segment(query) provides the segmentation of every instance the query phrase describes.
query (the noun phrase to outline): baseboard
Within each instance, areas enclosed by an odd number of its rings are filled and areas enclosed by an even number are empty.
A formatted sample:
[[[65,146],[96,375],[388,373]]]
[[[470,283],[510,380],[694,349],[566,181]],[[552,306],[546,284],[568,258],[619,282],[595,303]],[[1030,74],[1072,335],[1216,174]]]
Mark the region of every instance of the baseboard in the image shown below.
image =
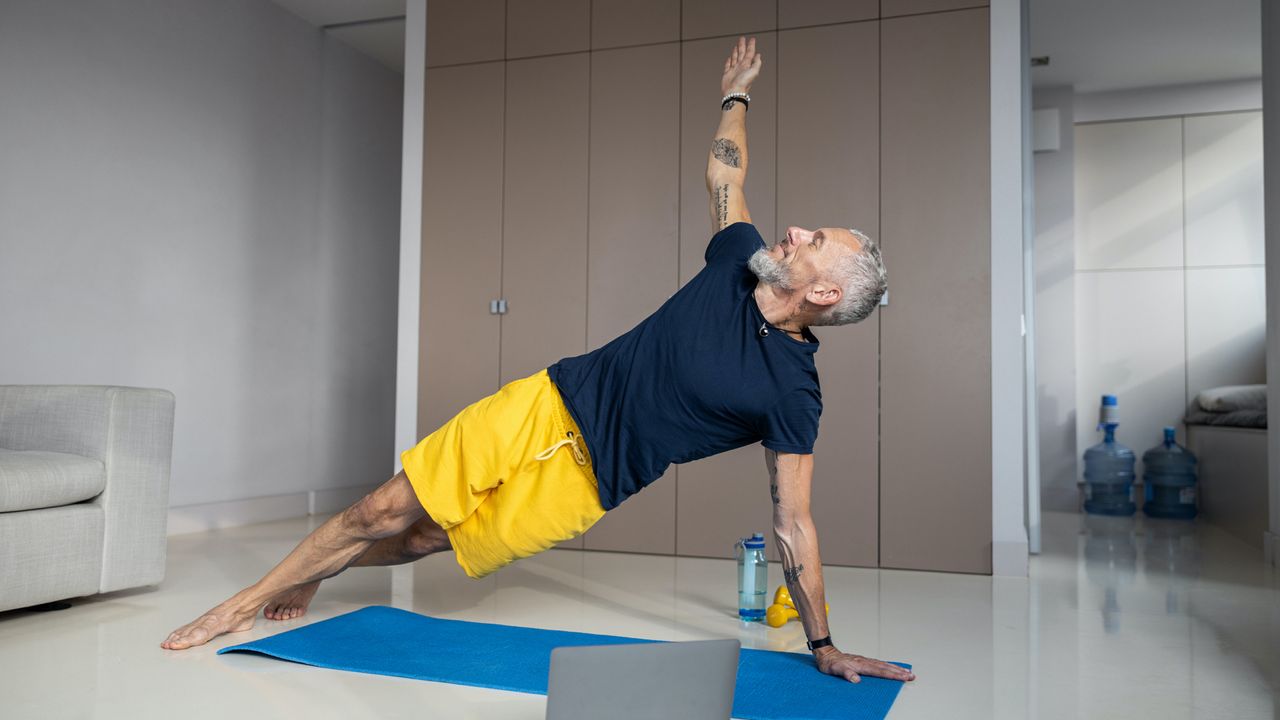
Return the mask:
[[[1263,544],[1264,554],[1264,558],[1267,565],[1274,567],[1280,566],[1280,535],[1268,531],[1264,531]]]
[[[1029,555],[1028,543],[1024,541],[998,541],[992,543],[992,576],[1019,577],[1028,577]]]
[[[345,509],[378,487],[378,484],[373,485],[345,487],[310,491],[308,514],[315,515],[326,515],[335,513]]]
[[[377,485],[370,485],[316,490],[290,494],[172,507],[168,514],[168,536],[240,526],[319,514],[331,514],[348,506],[374,489]]]

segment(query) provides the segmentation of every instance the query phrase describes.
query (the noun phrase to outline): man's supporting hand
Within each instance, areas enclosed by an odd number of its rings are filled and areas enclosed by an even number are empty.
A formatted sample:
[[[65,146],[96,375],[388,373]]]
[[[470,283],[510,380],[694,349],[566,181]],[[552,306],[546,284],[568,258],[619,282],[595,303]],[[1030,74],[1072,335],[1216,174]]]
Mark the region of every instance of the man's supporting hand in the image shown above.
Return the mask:
[[[832,647],[821,648],[815,653],[818,669],[824,673],[845,679],[855,683],[860,682],[862,675],[902,681],[914,681],[915,675],[910,671],[893,664],[861,656],[843,653]]]
[[[816,531],[810,511],[813,458],[811,454],[780,453],[765,449],[765,459],[774,511],[775,537],[782,561],[785,579],[808,638],[812,641],[829,636],[828,619],[825,612],[825,590]],[[861,656],[842,653],[833,646],[824,646],[813,651],[818,670],[856,683],[864,675],[904,681],[915,680],[914,673],[889,663]]]
[[[740,37],[737,44],[726,61],[722,78],[722,94],[727,94],[733,92],[748,92],[752,84],[758,76],[762,65],[763,55],[756,53],[756,41],[754,37],[748,41],[745,37]]]

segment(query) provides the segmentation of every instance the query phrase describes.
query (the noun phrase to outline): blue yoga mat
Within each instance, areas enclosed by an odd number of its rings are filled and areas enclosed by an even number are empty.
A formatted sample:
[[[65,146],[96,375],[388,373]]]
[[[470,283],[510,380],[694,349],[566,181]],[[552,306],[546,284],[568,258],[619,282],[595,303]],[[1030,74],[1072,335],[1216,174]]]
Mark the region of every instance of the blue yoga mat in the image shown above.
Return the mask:
[[[221,649],[219,653],[250,652],[319,667],[541,694],[546,694],[551,652],[554,647],[621,644],[653,641],[622,637],[433,618],[393,608],[374,606],[254,641]],[[900,690],[902,682],[867,677],[857,684],[817,672],[810,655],[743,649],[740,658],[732,717],[748,720],[879,720],[885,717]]]

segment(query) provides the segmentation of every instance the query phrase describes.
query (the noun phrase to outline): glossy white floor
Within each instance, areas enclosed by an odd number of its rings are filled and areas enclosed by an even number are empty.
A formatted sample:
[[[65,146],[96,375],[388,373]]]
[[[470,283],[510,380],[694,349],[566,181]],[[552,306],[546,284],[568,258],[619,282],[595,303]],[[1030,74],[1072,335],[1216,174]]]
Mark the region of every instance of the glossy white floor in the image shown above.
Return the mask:
[[[168,632],[266,571],[315,521],[303,519],[171,538],[168,578],[160,588],[77,601],[70,611],[0,613],[0,718],[289,717],[542,718],[546,700],[538,696],[316,669],[250,656],[214,656],[218,647],[374,604],[389,604],[436,616],[665,639],[740,638],[745,646],[785,650],[803,649],[802,630],[793,623],[781,629],[741,626],[734,617],[734,572],[729,561],[552,550],[480,581],[468,580],[448,556],[431,557],[411,569],[354,569],[324,586],[306,618],[280,623],[260,619],[255,630],[185,652],[163,652],[157,645]],[[834,637],[848,651],[914,663],[920,680],[904,688],[889,718],[1271,718],[1280,706],[1280,597],[1276,573],[1262,564],[1259,553],[1210,527],[1192,524],[1047,515],[1044,554],[1033,560],[1030,580],[915,572],[828,568],[826,574]]]

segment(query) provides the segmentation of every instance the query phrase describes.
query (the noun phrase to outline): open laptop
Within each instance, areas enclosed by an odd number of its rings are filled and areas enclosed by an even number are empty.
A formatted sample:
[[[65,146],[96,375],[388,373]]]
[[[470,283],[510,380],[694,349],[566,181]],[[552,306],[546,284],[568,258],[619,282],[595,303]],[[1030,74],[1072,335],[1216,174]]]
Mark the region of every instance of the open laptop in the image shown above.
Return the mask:
[[[672,642],[555,648],[552,652],[548,687],[547,720],[671,720],[729,720],[732,709],[740,643],[737,639],[687,642]]]

